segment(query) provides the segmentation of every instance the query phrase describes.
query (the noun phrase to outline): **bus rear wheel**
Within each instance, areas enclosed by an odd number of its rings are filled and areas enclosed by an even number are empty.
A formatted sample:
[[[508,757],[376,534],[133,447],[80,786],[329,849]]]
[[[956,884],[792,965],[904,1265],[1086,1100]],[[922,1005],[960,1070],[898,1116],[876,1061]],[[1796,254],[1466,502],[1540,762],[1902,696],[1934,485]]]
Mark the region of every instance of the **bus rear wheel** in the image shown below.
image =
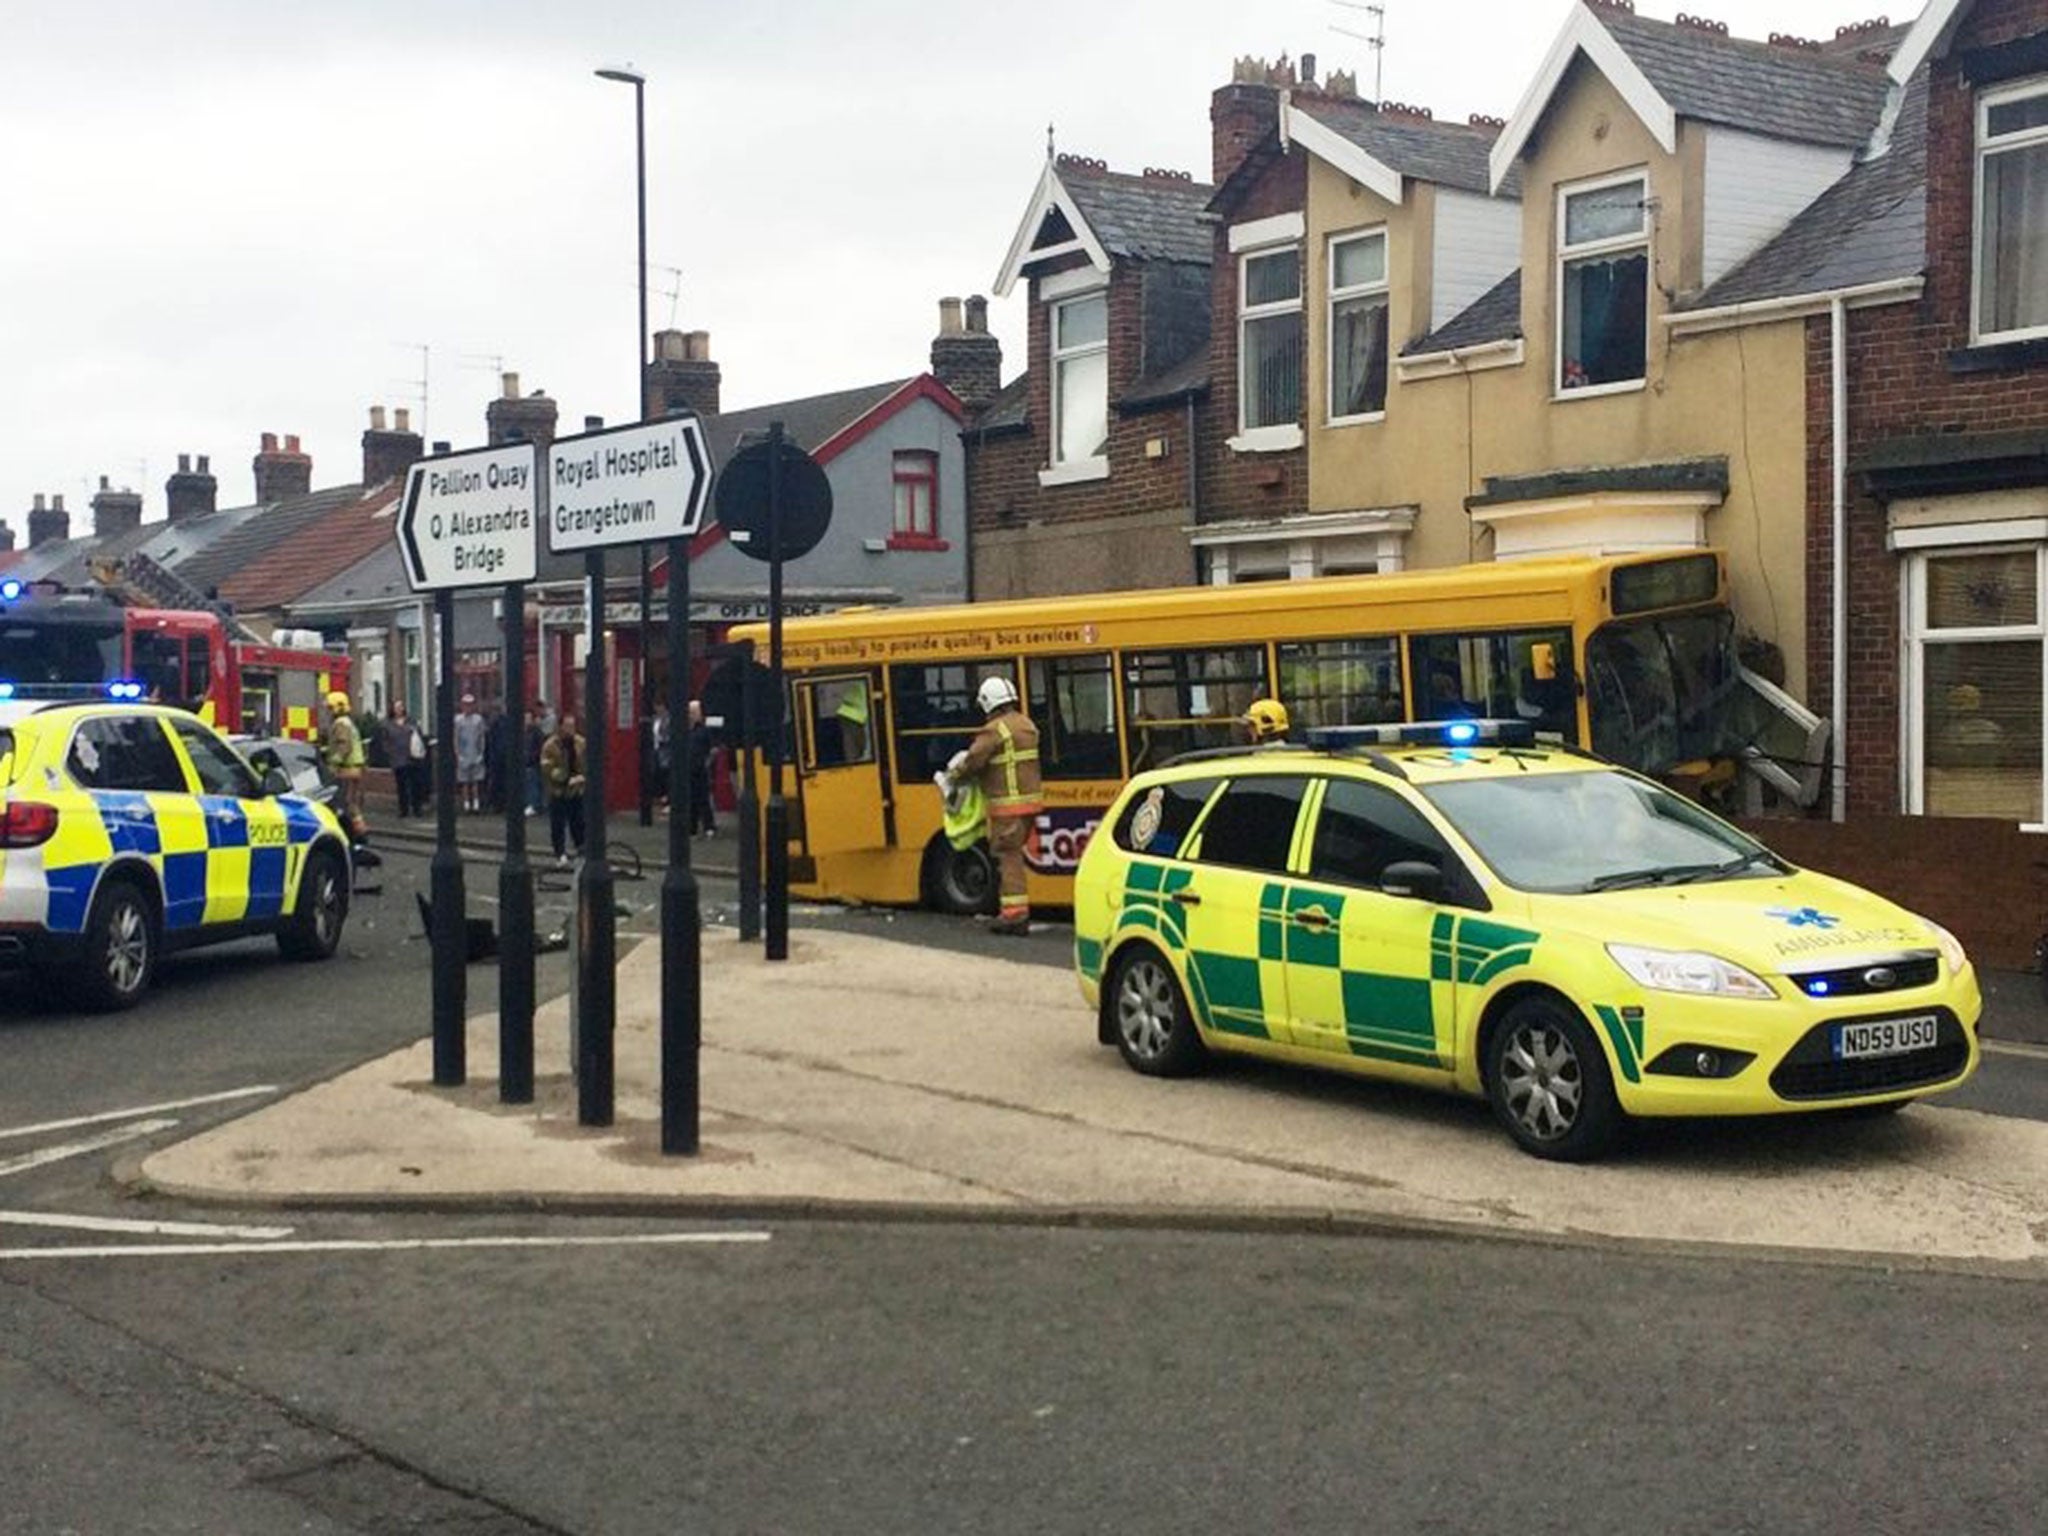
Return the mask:
[[[935,839],[926,852],[924,872],[925,903],[934,910],[951,915],[970,916],[993,911],[996,891],[995,867],[986,845],[978,842],[965,849],[955,849],[942,837]]]

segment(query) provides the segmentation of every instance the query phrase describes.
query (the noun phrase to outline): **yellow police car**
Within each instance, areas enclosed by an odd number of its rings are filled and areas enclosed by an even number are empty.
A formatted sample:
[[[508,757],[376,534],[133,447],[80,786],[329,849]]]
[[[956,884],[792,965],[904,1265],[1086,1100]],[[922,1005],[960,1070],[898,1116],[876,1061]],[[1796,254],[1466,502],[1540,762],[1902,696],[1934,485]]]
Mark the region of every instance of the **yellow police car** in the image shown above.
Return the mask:
[[[1075,884],[1075,961],[1100,1032],[1138,1072],[1168,1076],[1197,1069],[1211,1051],[1241,1052],[1486,1096],[1510,1137],[1536,1156],[1577,1161],[1599,1155],[1630,1116],[1752,1115],[1857,1106],[1880,1112],[1963,1082],[1978,1065],[1979,986],[1961,946],[1946,930],[1867,891],[1791,865],[1688,799],[1573,748],[1538,744],[1522,722],[1457,722],[1313,732],[1311,745],[1197,754],[1131,780],[1082,858]]]
[[[273,934],[286,957],[313,960],[333,955],[346,922],[351,882],[349,843],[331,811],[285,791],[281,777],[265,782],[209,727],[187,712],[135,702],[41,703],[0,698],[0,967],[32,967],[62,975],[76,1001],[99,1010],[126,1007],[140,999],[163,952],[254,934]]]

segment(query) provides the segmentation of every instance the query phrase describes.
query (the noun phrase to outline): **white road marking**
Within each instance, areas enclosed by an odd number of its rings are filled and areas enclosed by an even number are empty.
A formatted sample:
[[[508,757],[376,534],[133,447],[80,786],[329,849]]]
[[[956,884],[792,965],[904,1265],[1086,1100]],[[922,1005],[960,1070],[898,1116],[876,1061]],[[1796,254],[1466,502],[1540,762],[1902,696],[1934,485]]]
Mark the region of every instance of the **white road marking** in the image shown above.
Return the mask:
[[[438,1250],[526,1249],[739,1244],[765,1242],[771,1238],[768,1232],[705,1232],[556,1237],[528,1236],[457,1238],[300,1240],[279,1242],[95,1246],[60,1246],[0,1249],[0,1261],[75,1258],[112,1258],[392,1252]]]
[[[0,1225],[55,1228],[97,1232],[227,1239],[270,1239],[288,1237],[295,1229],[290,1227],[241,1226],[172,1221],[100,1217],[50,1212],[0,1210]]]
[[[93,1152],[169,1129],[180,1123],[175,1119],[150,1119],[131,1125],[121,1126],[75,1142],[62,1143],[0,1161],[0,1178],[27,1171],[50,1163]]]
[[[279,1089],[273,1085],[259,1085],[166,1102],[51,1121],[25,1126],[0,1129],[0,1140],[15,1139],[109,1122],[158,1115],[171,1111],[233,1101],[238,1099],[278,1093]]]
[[[1988,1054],[2004,1055],[2031,1059],[2048,1060],[2048,1048],[2031,1044],[1984,1039],[1980,1041],[1981,1050]]]

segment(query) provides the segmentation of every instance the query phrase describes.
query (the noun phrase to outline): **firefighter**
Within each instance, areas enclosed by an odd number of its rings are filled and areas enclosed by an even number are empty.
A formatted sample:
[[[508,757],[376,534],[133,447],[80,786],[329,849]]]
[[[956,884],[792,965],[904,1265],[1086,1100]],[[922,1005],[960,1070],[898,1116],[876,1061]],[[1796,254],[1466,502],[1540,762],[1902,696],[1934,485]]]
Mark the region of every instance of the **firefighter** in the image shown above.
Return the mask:
[[[344,692],[336,689],[327,696],[331,719],[322,749],[326,764],[339,784],[342,820],[354,835],[362,829],[362,783],[366,756],[363,741],[353,718],[350,697]]]
[[[1240,721],[1252,745],[1283,742],[1287,739],[1291,723],[1287,709],[1279,700],[1271,698],[1260,698],[1249,706]]]
[[[1040,810],[1039,730],[1021,710],[1015,686],[1004,677],[989,677],[982,682],[975,698],[987,721],[967,750],[950,764],[946,776],[956,782],[978,778],[989,816],[989,836],[999,875],[1000,911],[989,932],[1019,936],[1029,932],[1029,909],[1024,852],[1033,820]]]

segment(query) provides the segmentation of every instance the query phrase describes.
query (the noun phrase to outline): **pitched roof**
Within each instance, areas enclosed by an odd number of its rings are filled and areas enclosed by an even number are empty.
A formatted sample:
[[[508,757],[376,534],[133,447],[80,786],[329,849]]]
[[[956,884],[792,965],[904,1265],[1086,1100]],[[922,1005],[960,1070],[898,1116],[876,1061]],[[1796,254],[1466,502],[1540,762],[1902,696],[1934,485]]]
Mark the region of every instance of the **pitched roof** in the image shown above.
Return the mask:
[[[1596,17],[1678,116],[1728,125],[1764,136],[1854,148],[1865,143],[1884,108],[1891,81],[1882,66],[1851,57],[1769,44],[1602,8]]]
[[[1028,425],[1029,375],[1024,372],[1003,387],[973,422],[976,431],[998,432],[1023,429]]]
[[[1149,409],[1178,401],[1189,395],[1205,391],[1210,385],[1211,359],[1209,346],[1205,343],[1202,348],[1175,364],[1134,382],[1124,390],[1116,403],[1120,411],[1128,412]]]
[[[1925,270],[1927,73],[1923,70],[1908,87],[1886,153],[1857,165],[1792,220],[1776,237],[1680,309],[1697,310],[1831,291],[1915,276]]]
[[[174,550],[161,554],[151,547],[150,554],[202,592],[218,587],[225,591],[232,578],[337,509],[361,498],[364,488],[359,484],[348,484],[255,506],[223,510],[212,517],[227,524],[225,530],[191,553],[181,556]]]
[[[1068,158],[1056,163],[1055,172],[1100,243],[1111,255],[1143,260],[1157,259],[1208,264],[1213,254],[1212,227],[1200,217],[1214,189],[1189,177],[1112,172],[1097,162]]]
[[[1491,187],[1488,158],[1497,130],[1383,112],[1372,103],[1311,92],[1295,92],[1289,106],[1324,125],[1398,175],[1487,195]],[[1500,191],[1506,197],[1519,197],[1519,173],[1514,173]]]
[[[221,596],[244,612],[277,609],[350,567],[381,544],[393,543],[392,511],[404,482],[392,481],[341,503],[303,525],[218,583]]]
[[[1520,272],[1518,268],[1440,327],[1404,347],[1401,356],[1413,356],[1438,353],[1512,339],[1521,336]]]

